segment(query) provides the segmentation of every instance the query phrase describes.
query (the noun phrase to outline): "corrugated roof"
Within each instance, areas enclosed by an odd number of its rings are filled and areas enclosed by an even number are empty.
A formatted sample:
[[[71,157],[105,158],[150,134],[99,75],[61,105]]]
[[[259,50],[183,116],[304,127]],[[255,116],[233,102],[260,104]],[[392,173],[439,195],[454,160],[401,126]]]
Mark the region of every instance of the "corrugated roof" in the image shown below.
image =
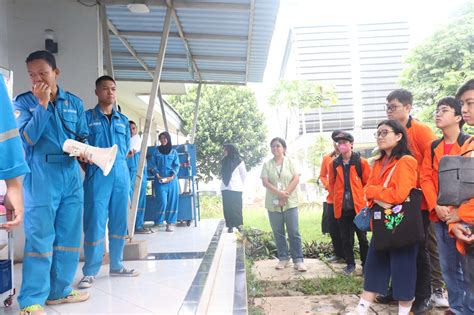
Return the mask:
[[[177,0],[173,3],[193,58],[203,82],[242,84],[262,81],[279,5],[279,0]],[[102,3],[106,4],[107,16],[110,21],[144,61],[150,69],[154,69],[160,44],[160,39],[167,8],[161,1],[147,1],[151,13],[139,14],[129,12],[125,1],[117,0],[103,0]],[[192,82],[199,82],[199,77],[193,68],[183,41],[179,36],[178,27],[172,17],[169,38],[162,73],[161,81]],[[110,44],[116,80],[153,80],[150,76],[115,35],[110,32]],[[252,31],[249,39],[249,33],[252,3],[254,4]]]

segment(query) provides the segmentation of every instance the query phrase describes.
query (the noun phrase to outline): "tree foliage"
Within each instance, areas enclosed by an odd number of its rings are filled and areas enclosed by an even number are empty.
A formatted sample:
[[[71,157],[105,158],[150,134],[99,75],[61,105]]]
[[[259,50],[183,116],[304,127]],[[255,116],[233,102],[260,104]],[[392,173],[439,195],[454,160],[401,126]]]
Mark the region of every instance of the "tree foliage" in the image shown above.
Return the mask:
[[[418,118],[433,125],[432,115],[436,102],[446,96],[451,96],[455,95],[457,88],[469,79],[474,78],[474,1],[468,1],[457,13],[454,17],[449,18],[449,22],[411,51],[406,60],[407,68],[401,73],[400,84],[414,93],[415,103],[421,112],[418,114]]]
[[[285,137],[287,139],[289,126],[291,123],[292,117],[297,119],[298,116],[301,115],[301,120],[304,121],[304,113],[312,109],[325,108],[337,102],[335,90],[333,86],[326,86],[314,81],[302,80],[280,80],[273,90],[268,99],[270,105],[277,107],[278,117],[279,120],[281,115],[284,119],[284,127],[280,121],[280,125],[284,131]]]
[[[227,143],[232,143],[236,145],[244,159],[246,165],[249,169],[261,163],[266,153],[267,148],[266,141],[266,127],[263,114],[258,108],[255,96],[247,87],[204,85],[202,87],[195,141],[197,148],[197,160],[198,176],[203,180],[208,182],[220,174],[220,162],[223,157],[222,144]],[[193,86],[184,96],[173,96],[166,98],[185,120],[188,131],[192,129],[197,87]]]

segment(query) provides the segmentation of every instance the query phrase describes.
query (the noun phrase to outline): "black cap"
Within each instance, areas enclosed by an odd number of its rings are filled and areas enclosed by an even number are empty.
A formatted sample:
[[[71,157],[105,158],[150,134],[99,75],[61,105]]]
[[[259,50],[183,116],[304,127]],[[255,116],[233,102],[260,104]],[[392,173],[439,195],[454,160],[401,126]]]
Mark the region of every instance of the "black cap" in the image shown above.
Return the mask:
[[[341,130],[337,130],[333,132],[331,136],[334,141],[336,142],[339,140],[346,140],[352,143],[354,142],[354,140],[353,136],[349,133],[345,131]]]

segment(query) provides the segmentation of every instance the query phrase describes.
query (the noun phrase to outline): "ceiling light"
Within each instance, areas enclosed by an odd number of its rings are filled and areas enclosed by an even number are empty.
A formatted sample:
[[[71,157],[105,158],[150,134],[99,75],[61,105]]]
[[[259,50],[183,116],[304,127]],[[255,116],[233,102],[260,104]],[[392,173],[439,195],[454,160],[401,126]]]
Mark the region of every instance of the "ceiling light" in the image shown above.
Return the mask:
[[[141,4],[136,3],[132,4],[128,4],[127,7],[130,12],[135,13],[141,13],[139,14],[149,13],[150,11],[149,7],[145,4]]]

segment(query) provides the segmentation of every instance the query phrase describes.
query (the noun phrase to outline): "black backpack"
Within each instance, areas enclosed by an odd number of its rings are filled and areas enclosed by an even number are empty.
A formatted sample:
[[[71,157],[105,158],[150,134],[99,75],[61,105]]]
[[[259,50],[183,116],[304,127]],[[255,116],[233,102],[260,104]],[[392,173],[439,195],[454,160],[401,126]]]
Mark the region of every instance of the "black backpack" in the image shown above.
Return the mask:
[[[354,153],[353,158],[354,156],[354,165],[358,176],[362,179],[362,174],[361,161],[360,154],[358,153]],[[336,179],[337,173],[337,165],[343,165],[337,162],[338,157],[333,160],[334,181]],[[352,160],[352,157],[351,158]]]
[[[431,144],[431,150],[432,168],[434,164],[434,162],[435,150],[439,144],[443,141],[444,137],[441,138],[436,140],[434,140]],[[471,136],[462,132],[458,135],[457,142],[458,143],[460,147],[461,146],[469,139],[471,138]]]

